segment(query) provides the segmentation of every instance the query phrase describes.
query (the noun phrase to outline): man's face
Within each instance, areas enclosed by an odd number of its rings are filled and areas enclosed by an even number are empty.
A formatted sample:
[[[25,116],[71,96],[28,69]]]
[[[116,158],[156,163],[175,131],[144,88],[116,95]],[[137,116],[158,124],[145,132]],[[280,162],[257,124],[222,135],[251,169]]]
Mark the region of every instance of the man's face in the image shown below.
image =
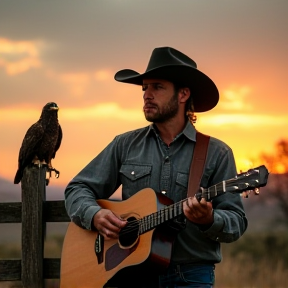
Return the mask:
[[[162,123],[174,117],[178,113],[179,107],[178,99],[178,95],[175,91],[173,83],[165,80],[157,79],[144,79],[143,82],[142,88],[144,92],[143,96],[144,102],[143,110],[146,120],[151,122],[158,123]]]

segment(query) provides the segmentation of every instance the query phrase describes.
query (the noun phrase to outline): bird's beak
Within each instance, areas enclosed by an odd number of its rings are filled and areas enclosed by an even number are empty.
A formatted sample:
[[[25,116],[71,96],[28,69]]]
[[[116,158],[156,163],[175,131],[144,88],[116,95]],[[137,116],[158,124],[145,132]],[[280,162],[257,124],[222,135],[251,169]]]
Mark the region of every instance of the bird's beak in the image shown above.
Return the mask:
[[[50,110],[59,110],[59,107],[50,107]]]

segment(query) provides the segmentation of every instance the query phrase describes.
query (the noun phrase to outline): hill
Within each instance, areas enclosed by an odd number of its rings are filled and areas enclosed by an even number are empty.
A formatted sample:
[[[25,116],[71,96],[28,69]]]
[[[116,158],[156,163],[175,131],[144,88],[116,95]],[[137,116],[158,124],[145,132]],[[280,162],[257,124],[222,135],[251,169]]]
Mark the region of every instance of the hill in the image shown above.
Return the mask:
[[[0,203],[3,202],[16,202],[21,201],[21,184],[19,184],[15,185],[12,181],[13,180],[9,181],[8,180],[0,177]],[[49,185],[46,188],[46,199],[49,200],[60,200],[64,199],[64,191],[65,187],[55,185],[52,180]]]

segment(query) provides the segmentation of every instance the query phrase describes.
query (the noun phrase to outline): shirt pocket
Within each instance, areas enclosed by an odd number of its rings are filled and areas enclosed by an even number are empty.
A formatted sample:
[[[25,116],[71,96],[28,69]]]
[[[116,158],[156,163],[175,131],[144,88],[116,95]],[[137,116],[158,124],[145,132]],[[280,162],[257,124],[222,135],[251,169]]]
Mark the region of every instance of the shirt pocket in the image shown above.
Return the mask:
[[[122,185],[122,191],[123,199],[127,199],[129,197],[133,195],[142,189],[150,187],[151,173],[152,169],[152,165],[127,164],[123,164],[120,169],[120,174]]]

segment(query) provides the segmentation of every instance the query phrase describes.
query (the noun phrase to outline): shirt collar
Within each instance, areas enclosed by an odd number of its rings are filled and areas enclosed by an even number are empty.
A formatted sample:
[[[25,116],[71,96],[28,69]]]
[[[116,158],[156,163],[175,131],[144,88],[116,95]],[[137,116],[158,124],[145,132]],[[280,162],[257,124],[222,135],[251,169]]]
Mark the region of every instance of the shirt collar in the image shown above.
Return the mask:
[[[183,134],[190,140],[196,142],[196,130],[192,123],[189,121],[188,120],[184,129],[176,138]],[[156,134],[158,134],[157,131],[156,127],[152,124],[150,126],[149,124],[148,130],[146,136],[153,132],[152,131]]]
[[[187,121],[187,123],[182,133],[189,139],[192,141],[196,142],[196,130],[193,124],[189,121]]]

